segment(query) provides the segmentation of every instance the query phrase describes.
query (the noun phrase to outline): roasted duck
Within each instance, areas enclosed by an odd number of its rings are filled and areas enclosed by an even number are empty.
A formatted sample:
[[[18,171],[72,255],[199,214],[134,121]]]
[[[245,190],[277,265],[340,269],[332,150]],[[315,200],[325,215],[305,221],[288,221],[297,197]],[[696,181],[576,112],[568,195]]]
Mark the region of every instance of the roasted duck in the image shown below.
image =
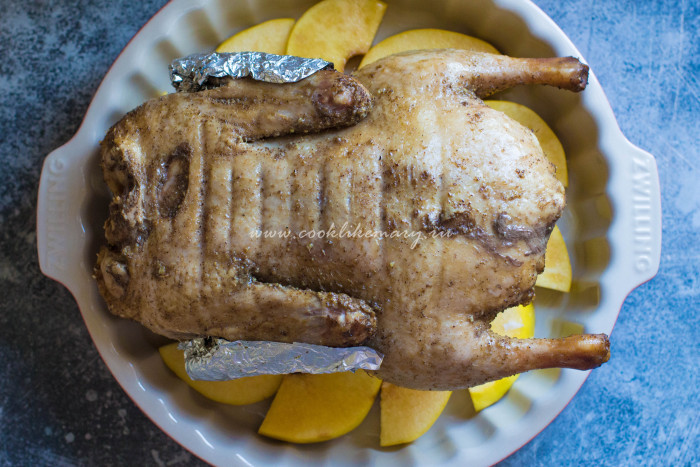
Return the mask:
[[[366,344],[386,354],[379,376],[395,384],[420,389],[460,389],[531,369],[551,367],[594,368],[610,357],[607,335],[587,335],[556,339],[511,340],[489,332],[489,321],[502,309],[531,301],[537,274],[543,271],[546,241],[565,204],[564,190],[531,131],[482,103],[481,98],[517,84],[547,84],[579,92],[585,87],[588,68],[572,58],[523,59],[453,50],[432,50],[389,56],[360,70],[352,77],[325,70],[297,83],[282,85],[232,79],[211,90],[167,95],[139,106],[111,128],[101,145],[104,176],[114,196],[105,230],[107,245],[100,251],[95,273],[101,293],[112,313],[139,321],[157,333],[177,339],[203,336],[347,346]]]

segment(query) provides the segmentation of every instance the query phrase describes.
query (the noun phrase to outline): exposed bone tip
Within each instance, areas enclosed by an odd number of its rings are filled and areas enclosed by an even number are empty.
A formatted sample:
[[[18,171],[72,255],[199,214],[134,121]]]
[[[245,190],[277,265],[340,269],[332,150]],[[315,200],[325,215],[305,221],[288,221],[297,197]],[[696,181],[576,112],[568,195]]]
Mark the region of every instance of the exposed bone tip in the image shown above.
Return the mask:
[[[596,368],[609,360],[610,356],[610,344],[608,336],[604,334],[587,334],[585,335],[576,335],[564,338],[564,342],[569,342],[573,344],[570,348],[570,352],[564,352],[564,355],[569,354],[564,360],[569,360],[566,364],[561,366],[582,370],[587,370]]]
[[[129,277],[127,265],[111,258],[105,258],[101,265],[101,270],[105,288],[110,294],[116,298],[120,298],[125,295],[127,286],[129,281]]]
[[[377,322],[375,311],[363,301],[341,294],[325,294],[323,312],[325,319],[326,339],[330,342],[323,345],[338,346],[344,347],[348,346],[363,345],[376,334]]]
[[[597,334],[593,335],[590,335],[591,340],[585,343],[590,346],[590,350],[591,354],[597,356],[597,362],[596,367],[608,361],[610,357],[610,346],[609,337],[605,334]]]
[[[567,89],[574,92],[581,92],[587,88],[589,72],[590,71],[589,66],[574,57],[568,57],[564,58],[572,63],[573,70],[570,76],[571,80]]]
[[[584,90],[587,86],[588,82],[589,67],[585,64],[581,64],[582,66],[573,88],[572,90],[575,92],[579,92]]]
[[[323,77],[326,81],[321,83],[312,98],[317,112],[322,116],[331,119],[337,125],[345,126],[349,124],[353,124],[367,116],[371,108],[371,97],[366,88],[352,78],[336,72]]]

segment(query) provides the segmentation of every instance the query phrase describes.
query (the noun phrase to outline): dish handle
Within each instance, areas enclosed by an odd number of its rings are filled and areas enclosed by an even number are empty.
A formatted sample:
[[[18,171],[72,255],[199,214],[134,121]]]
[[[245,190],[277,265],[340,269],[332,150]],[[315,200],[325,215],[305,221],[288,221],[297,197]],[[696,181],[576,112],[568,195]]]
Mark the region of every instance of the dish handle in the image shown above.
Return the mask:
[[[622,179],[611,181],[609,188],[611,192],[615,186],[619,193],[611,193],[611,198],[618,200],[611,229],[612,238],[621,239],[613,252],[612,260],[614,265],[611,272],[616,276],[618,285],[622,279],[625,283],[625,294],[654,277],[657,273],[660,265],[662,228],[661,197],[657,165],[654,156],[625,140],[627,156],[620,159],[620,164],[611,176]]]
[[[87,189],[84,170],[87,154],[80,155],[74,151],[75,138],[49,154],[44,161],[40,178],[37,212],[37,243],[40,269],[42,273],[66,286],[75,296],[84,281],[80,259],[72,256],[70,252],[83,252],[86,239],[86,233],[81,217],[82,202],[85,198]]]

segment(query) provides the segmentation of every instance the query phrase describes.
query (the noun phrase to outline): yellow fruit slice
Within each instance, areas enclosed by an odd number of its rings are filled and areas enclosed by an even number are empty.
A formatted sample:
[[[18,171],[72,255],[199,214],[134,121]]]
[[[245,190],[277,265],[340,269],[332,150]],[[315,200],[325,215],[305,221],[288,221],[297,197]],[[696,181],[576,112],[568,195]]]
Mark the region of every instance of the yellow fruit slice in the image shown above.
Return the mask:
[[[298,443],[310,443],[324,441],[341,436],[353,430],[364,420],[373,404],[382,382],[359,369],[356,373],[347,372],[315,375],[305,374],[286,375],[258,432],[263,435],[280,440]]]
[[[494,404],[502,398],[512,386],[517,379],[519,375],[513,375],[499,380],[483,384],[469,389],[469,391],[476,413]]]
[[[324,0],[308,9],[297,22],[291,31],[286,50],[287,54],[311,58],[321,58],[333,62],[337,70],[343,71],[348,58],[367,52],[373,40],[386,9],[386,3],[376,0]]]
[[[249,51],[271,53],[280,55],[285,53],[287,42],[295,20],[290,18],[280,18],[263,22],[254,26],[239,32],[226,40],[216,48],[216,52],[240,52]]]
[[[387,382],[382,382],[380,400],[381,412],[380,445],[386,447],[411,442],[423,435],[436,421],[444,409],[452,393],[451,391],[422,391],[399,387]]]
[[[229,381],[196,381],[191,379],[186,372],[184,360],[184,352],[177,348],[178,343],[172,343],[159,348],[159,352],[166,365],[181,379],[194,389],[209,399],[219,402],[232,405],[244,405],[259,402],[275,394],[283,379],[283,375],[266,375],[247,377]]]
[[[566,188],[568,185],[568,170],[564,151],[560,141],[555,134],[542,118],[537,115],[534,111],[523,105],[508,101],[492,100],[486,100],[485,103],[492,108],[504,113],[524,126],[532,130],[538,140],[545,155],[556,167],[556,177]]]
[[[564,239],[559,228],[555,225],[547,244],[545,255],[545,268],[543,273],[539,275],[536,282],[536,286],[552,289],[564,292],[569,292],[571,287],[572,277],[572,270],[570,260]]]
[[[499,54],[498,50],[490,44],[482,40],[460,33],[437,29],[416,29],[403,32],[387,38],[371,48],[364,57],[358,68],[360,68],[381,58],[404,51],[443,48],[452,48]]]
[[[534,336],[535,316],[534,305],[531,303],[527,305],[522,305],[506,309],[498,314],[491,323],[491,331],[499,335],[515,338],[522,339],[532,338]]]
[[[498,314],[491,324],[491,330],[498,334],[521,339],[526,338],[532,338],[534,334],[535,313],[533,304],[529,304],[525,306],[519,306],[507,309]],[[475,409],[478,412],[500,400],[507,392],[513,384],[519,375],[515,375],[484,384],[468,389]]]

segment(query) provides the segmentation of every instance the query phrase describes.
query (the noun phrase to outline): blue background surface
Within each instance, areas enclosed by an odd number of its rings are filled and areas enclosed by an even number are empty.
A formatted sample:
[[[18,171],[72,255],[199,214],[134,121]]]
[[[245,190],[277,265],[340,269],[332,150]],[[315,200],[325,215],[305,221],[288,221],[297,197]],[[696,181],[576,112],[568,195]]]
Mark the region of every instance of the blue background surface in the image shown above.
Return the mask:
[[[0,1],[0,9],[0,265],[0,465],[82,465],[109,464],[180,465],[200,462],[154,426],[120,389],[95,351],[72,297],[62,286],[40,275],[36,256],[35,211],[38,182],[43,157],[75,134],[95,90],[114,59],[139,28],[164,4],[162,0],[135,2],[115,0],[28,2]],[[504,465],[638,465],[690,465],[699,463],[700,406],[697,395],[700,336],[697,310],[700,303],[700,164],[698,149],[700,142],[700,9],[698,1],[536,0],[575,43],[602,84],[624,133],[632,142],[656,156],[662,189],[663,245],[660,274],[627,297],[612,337],[612,360],[593,372],[579,393],[555,421],[526,446],[504,461]]]

